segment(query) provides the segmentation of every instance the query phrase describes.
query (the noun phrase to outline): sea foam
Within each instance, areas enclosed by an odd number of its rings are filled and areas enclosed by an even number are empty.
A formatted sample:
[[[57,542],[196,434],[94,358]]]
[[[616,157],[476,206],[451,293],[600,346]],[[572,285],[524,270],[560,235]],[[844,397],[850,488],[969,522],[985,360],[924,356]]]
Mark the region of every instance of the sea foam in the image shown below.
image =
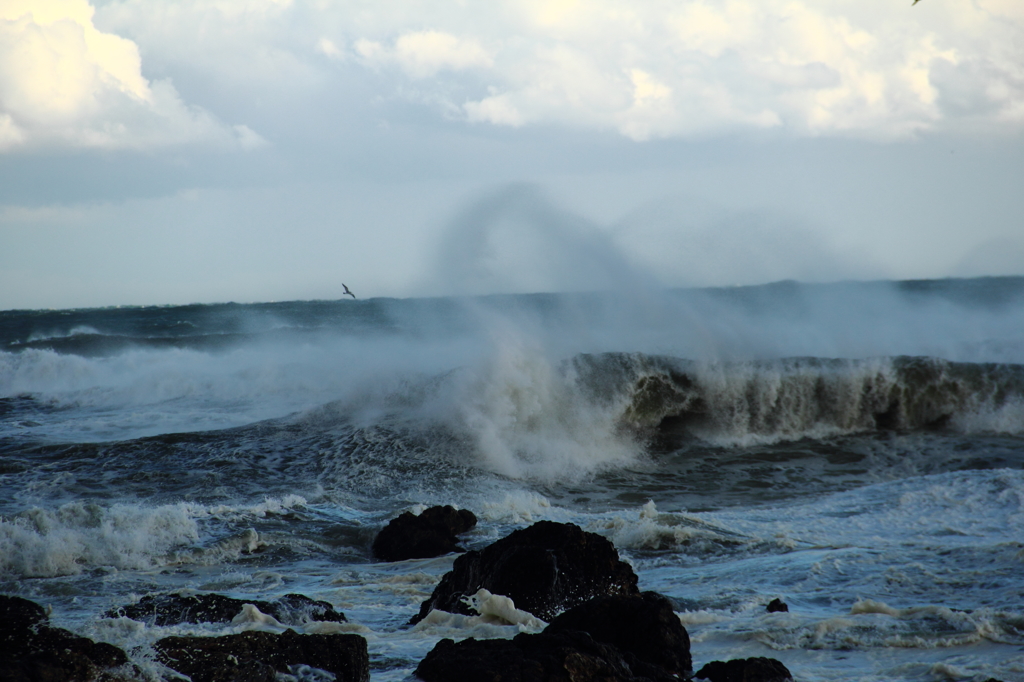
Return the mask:
[[[187,504],[182,503],[149,508],[130,504],[116,504],[109,507],[83,502],[72,502],[53,510],[34,508],[10,517],[0,518],[0,574],[13,577],[32,578],[77,574],[92,568],[144,569],[169,563],[173,551],[199,540],[199,528]]]

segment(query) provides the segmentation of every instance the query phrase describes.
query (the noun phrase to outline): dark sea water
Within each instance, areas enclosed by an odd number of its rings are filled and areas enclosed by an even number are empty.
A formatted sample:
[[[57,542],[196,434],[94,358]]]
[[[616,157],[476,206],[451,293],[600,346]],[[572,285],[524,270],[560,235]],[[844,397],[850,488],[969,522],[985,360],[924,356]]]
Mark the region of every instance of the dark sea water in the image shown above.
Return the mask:
[[[356,631],[368,639],[374,680],[404,680],[440,637],[506,637],[538,627],[529,620],[436,615],[411,628],[405,625],[454,558],[376,563],[368,550],[376,532],[401,511],[448,503],[474,511],[481,522],[463,541],[474,549],[540,519],[572,522],[609,538],[638,573],[641,588],[669,595],[691,637],[695,669],[710,660],[754,656],[777,657],[801,680],[1024,680],[1024,277],[959,280],[804,285],[791,282],[728,289],[403,300],[387,299],[0,312],[0,590],[51,606],[55,624],[124,647],[149,674],[160,676],[149,644],[172,633],[220,634],[279,625],[252,613],[232,624],[161,627],[102,614],[147,594],[188,588],[259,600],[294,592],[329,601],[347,613],[349,624],[311,623],[306,632]],[[789,613],[766,613],[765,604],[776,596],[789,604]]]

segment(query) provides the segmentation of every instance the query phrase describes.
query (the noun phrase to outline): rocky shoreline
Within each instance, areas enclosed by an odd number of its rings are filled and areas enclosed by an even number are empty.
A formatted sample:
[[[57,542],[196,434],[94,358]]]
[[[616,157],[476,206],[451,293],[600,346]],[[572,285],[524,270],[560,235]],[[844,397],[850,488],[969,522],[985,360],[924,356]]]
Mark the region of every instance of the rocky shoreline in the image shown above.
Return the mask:
[[[482,549],[461,553],[409,624],[413,625],[435,610],[475,616],[481,600],[501,600],[502,608],[544,627],[538,633],[521,633],[511,639],[441,639],[417,666],[415,676],[425,682],[661,682],[700,679],[716,682],[783,682],[794,678],[782,662],[768,657],[715,661],[693,671],[689,636],[666,596],[639,590],[637,577],[609,540],[571,524],[542,521],[512,533]],[[302,679],[334,679],[340,682],[364,682],[371,677],[367,640],[358,634],[301,634],[290,628],[280,633],[252,631],[222,636],[165,637],[152,645],[167,680],[189,678],[196,682],[281,682]],[[52,627],[43,607],[17,596],[0,596],[0,677],[0,682],[111,682],[148,679],[124,650]],[[110,618],[128,618],[155,625],[183,623],[229,623],[247,615],[268,618],[276,625],[297,627],[313,622],[345,622],[345,615],[328,603],[291,593],[273,601],[249,601],[211,594],[154,594],[104,614]],[[416,516],[406,512],[379,533],[372,549],[377,557],[423,558],[460,550],[456,536],[476,525],[472,513],[436,506]],[[777,598],[768,605],[767,611],[787,610]]]

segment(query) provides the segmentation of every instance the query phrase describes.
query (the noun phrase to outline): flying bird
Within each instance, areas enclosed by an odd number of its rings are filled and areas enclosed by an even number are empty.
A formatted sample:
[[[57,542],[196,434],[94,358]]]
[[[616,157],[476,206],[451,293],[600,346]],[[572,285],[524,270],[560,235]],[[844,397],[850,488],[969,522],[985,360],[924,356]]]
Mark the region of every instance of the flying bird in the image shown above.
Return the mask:
[[[914,0],[912,4],[912,6],[916,5],[920,0]]]
[[[354,295],[344,283],[342,283],[342,285],[344,289],[343,295],[348,295],[352,297],[354,299],[356,299],[355,295]]]

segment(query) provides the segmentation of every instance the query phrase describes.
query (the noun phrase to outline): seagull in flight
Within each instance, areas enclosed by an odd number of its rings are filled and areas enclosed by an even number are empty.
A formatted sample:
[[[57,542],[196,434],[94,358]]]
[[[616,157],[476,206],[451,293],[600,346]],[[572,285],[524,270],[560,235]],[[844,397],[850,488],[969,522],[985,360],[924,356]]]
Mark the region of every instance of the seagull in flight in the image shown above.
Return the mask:
[[[354,295],[344,283],[342,283],[342,285],[344,289],[343,295],[348,295],[352,297],[354,299],[356,299],[355,295]]]
[[[916,5],[920,0],[914,0],[912,4],[912,6]]]

